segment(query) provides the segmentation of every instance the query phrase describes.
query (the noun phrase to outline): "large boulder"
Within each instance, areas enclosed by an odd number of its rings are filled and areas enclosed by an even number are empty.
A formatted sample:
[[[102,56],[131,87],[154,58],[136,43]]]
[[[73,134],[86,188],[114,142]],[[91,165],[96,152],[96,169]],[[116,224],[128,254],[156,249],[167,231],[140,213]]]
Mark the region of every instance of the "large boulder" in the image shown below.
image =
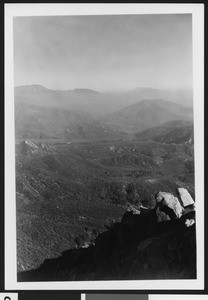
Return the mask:
[[[190,205],[194,205],[195,203],[190,194],[187,190],[188,189],[182,188],[178,188],[179,197],[180,197],[183,207],[186,207]]]
[[[155,197],[156,198],[157,206],[158,207],[164,212],[166,212],[169,216],[171,218],[180,218],[182,215],[184,211],[184,209],[180,203],[177,197],[176,197],[170,193],[166,192],[158,192]]]

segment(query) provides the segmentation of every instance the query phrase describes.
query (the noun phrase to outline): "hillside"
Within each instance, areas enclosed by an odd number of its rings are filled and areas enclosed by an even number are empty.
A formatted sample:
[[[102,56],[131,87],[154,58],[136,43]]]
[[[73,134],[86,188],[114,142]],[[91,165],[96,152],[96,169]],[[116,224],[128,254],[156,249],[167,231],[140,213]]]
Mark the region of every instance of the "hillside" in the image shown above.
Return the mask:
[[[120,130],[129,133],[135,133],[146,129],[155,127],[171,121],[178,120],[193,120],[193,112],[191,108],[163,100],[159,99],[160,100],[143,100],[122,109],[112,114],[108,117],[108,121],[110,125]]]
[[[168,122],[160,126],[154,127],[135,134],[136,137],[140,140],[151,140],[162,143],[174,143],[178,144],[183,143],[193,143],[194,138],[193,135],[193,123],[190,121],[185,121],[177,120],[179,121],[174,121]]]
[[[61,256],[55,259],[47,259],[38,269],[26,272],[22,272],[18,274],[18,281],[70,281],[74,280],[78,281],[89,280],[144,280],[151,279],[155,280],[160,279],[196,279],[196,261],[195,224],[187,228],[185,222],[187,218],[193,218],[192,213],[188,213],[179,219],[158,222],[155,208],[152,210],[142,210],[140,214],[126,213],[123,216],[120,223],[114,224],[109,230],[102,233],[90,244],[83,248],[70,250],[63,252]]]
[[[28,270],[38,267],[44,259],[58,256],[62,251],[83,246],[87,242],[101,233],[110,225],[119,221],[126,209],[128,203],[136,204],[141,203],[145,206],[150,208],[154,207],[154,196],[157,191],[162,190],[175,193],[177,187],[186,187],[194,198],[194,173],[193,146],[184,144],[179,145],[150,142],[129,141],[87,142],[83,143],[46,140],[37,141],[25,140],[16,144],[16,178],[17,224],[18,270]]]
[[[15,129],[16,139],[63,139],[70,141],[73,140],[84,140],[109,139],[119,137],[119,135],[113,131],[110,127],[97,120],[92,116],[86,113],[55,107],[49,107],[29,104],[23,103],[15,103]]]

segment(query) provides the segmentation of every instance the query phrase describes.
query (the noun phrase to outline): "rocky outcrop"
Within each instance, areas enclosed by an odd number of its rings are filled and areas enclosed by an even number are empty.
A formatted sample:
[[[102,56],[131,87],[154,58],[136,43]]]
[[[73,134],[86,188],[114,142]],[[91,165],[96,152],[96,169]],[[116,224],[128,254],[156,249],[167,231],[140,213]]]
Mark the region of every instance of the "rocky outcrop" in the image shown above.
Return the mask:
[[[184,188],[179,188],[177,189],[179,196],[179,198],[174,196],[173,194],[165,192],[159,192],[155,195],[156,203],[156,213],[158,222],[167,221],[177,218],[181,218],[182,214],[184,218],[188,217],[187,218],[185,223],[187,227],[192,226],[195,222],[195,203],[188,191]]]
[[[187,227],[188,220],[194,219],[193,212],[189,212],[179,218],[169,218],[169,220],[158,222],[157,212],[157,206],[153,209],[147,209],[140,207],[140,213],[135,212],[134,210],[128,211],[124,214],[120,223],[115,223],[109,230],[98,235],[94,242],[87,248],[74,249],[63,252],[61,256],[55,259],[47,259],[38,269],[26,272],[22,272],[18,274],[18,281],[71,281],[75,280],[79,281],[88,280],[128,280],[151,279],[192,279],[196,278],[196,248],[195,223]]]
[[[175,218],[173,217],[179,218],[182,216],[184,209],[180,203],[177,197],[176,197],[170,193],[164,192],[158,192],[156,195],[156,200],[157,204],[161,207],[161,210],[165,211],[169,210],[169,213],[167,212],[168,215],[170,215],[170,217]]]

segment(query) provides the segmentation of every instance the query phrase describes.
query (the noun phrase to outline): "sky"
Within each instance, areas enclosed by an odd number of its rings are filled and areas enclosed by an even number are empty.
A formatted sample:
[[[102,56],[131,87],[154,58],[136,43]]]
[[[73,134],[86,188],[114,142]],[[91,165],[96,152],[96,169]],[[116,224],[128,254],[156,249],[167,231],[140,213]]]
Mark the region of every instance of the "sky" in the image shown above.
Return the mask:
[[[190,14],[142,15],[112,15],[90,16],[55,16],[33,17],[14,17],[14,78],[15,86],[34,84],[40,84],[48,88],[65,90],[79,88],[87,88],[99,91],[118,91],[129,90],[139,87],[146,87],[166,89],[192,89],[192,20]]]

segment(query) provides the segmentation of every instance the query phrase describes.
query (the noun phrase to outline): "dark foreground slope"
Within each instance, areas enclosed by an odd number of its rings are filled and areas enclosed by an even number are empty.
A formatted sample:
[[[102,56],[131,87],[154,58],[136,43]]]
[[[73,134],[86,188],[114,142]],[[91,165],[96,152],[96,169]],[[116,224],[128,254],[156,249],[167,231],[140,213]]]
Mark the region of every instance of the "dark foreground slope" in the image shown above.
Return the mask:
[[[101,234],[96,238],[94,243],[87,248],[74,249],[63,252],[60,257],[47,260],[36,270],[18,273],[18,281],[66,281],[76,280],[80,281],[87,280],[122,280],[145,279],[191,279],[196,278],[196,250],[195,225],[187,228],[184,223],[187,215],[177,220],[157,222],[156,214],[154,209],[150,210],[143,210],[140,215],[135,215],[131,212],[125,213],[122,219],[121,223],[115,223],[111,229]]]

